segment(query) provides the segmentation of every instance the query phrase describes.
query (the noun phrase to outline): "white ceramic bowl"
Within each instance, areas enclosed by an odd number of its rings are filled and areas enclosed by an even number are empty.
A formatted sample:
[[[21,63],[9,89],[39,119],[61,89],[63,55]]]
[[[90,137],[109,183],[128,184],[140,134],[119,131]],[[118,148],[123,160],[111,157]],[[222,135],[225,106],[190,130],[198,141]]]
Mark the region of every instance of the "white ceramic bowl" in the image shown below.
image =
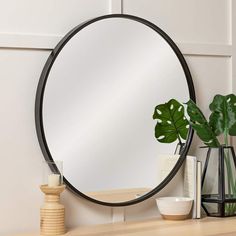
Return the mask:
[[[157,198],[156,201],[158,208],[161,214],[164,219],[173,220],[182,220],[187,219],[191,210],[193,202],[193,199],[185,197],[160,197],[162,198]]]

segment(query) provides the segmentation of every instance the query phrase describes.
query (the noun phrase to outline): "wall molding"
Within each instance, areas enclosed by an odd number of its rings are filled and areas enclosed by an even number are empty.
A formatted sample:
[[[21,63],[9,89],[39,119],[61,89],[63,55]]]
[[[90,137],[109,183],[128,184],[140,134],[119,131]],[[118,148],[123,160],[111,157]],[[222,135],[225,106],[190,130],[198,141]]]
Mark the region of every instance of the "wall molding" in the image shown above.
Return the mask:
[[[177,44],[181,51],[184,55],[189,55],[216,56],[231,57],[232,55],[232,45],[226,44],[218,44],[200,43],[184,43],[180,42],[182,43],[177,43]]]
[[[109,13],[112,14],[122,14],[123,12],[123,0],[110,0],[109,3]]]
[[[62,38],[64,36],[56,35],[47,35],[39,34],[41,35],[31,34],[19,34],[11,33],[13,34],[5,33],[0,33],[0,49],[28,49],[29,49],[52,50]]]
[[[20,49],[24,50],[28,49],[35,50],[52,50],[62,38],[62,35],[56,35],[30,34],[0,33],[0,49]],[[181,51],[185,55],[196,55],[211,56],[215,56],[232,57],[232,45],[226,44],[220,44],[198,43],[194,43],[176,42]]]

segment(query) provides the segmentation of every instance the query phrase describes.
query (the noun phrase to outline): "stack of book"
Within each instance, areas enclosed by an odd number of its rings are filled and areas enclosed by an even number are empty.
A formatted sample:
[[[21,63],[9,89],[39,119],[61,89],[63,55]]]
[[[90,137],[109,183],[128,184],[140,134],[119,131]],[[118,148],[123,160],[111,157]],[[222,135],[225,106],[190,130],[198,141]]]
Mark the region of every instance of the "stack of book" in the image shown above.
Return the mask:
[[[187,156],[186,159],[184,169],[184,196],[192,198],[194,200],[193,204],[192,213],[192,217],[197,219],[201,218],[201,181],[202,163],[199,161],[197,161],[196,157],[192,156]]]

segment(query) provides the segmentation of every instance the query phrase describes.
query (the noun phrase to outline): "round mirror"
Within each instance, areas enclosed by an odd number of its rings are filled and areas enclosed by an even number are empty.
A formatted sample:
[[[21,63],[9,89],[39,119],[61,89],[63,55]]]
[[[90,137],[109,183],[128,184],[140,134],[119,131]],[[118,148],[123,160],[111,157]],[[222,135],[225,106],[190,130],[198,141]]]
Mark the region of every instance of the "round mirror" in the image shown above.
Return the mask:
[[[44,68],[39,82],[36,99],[36,125],[39,142],[44,155],[47,160],[62,160],[64,164],[65,183],[74,192],[94,202],[111,206],[122,206],[137,203],[153,195],[165,186],[177,172],[185,157],[191,142],[192,133],[190,129],[181,155],[177,156],[175,165],[168,172],[163,165],[163,159],[167,155],[173,155],[178,142],[167,144],[159,142],[155,136],[155,126],[156,122],[153,118],[154,108],[159,104],[165,103],[173,98],[181,102],[185,102],[191,98],[195,100],[194,89],[190,73],[184,58],[175,44],[160,28],[145,20],[131,15],[107,15],[89,21],[75,28],[66,35],[52,52]]]

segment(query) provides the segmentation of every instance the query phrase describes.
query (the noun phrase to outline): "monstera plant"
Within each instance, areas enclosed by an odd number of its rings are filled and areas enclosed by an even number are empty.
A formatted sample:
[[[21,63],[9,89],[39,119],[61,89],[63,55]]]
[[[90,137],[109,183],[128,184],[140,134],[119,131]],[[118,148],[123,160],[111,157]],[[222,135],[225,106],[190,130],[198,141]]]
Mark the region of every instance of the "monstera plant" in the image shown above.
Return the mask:
[[[196,104],[191,100],[187,102],[187,112],[190,118],[190,123],[193,128],[196,132],[199,137],[207,146],[214,147],[218,147],[221,145],[217,137],[218,136],[223,134],[224,138],[224,145],[228,145],[229,136],[236,136],[236,97],[233,93],[225,96],[221,95],[216,95],[213,100],[209,107],[212,113],[209,118],[209,123],[203,114]]]
[[[210,148],[208,152],[210,154],[212,148],[219,148],[219,157],[222,156],[224,157],[220,159],[215,158],[215,162],[222,160],[219,166],[219,176],[216,172],[213,179],[224,174],[224,177],[219,178],[220,188],[224,190],[218,190],[222,193],[218,194],[224,197],[219,202],[224,203],[218,208],[223,210],[219,216],[225,216],[236,215],[236,179],[235,177],[236,159],[233,148],[228,146],[229,144],[230,136],[236,136],[236,97],[233,93],[225,96],[221,95],[216,95],[213,100],[209,106],[211,113],[208,122],[207,120],[201,111],[193,101],[187,101],[187,112],[190,118],[190,124],[197,134],[200,139]],[[205,200],[209,203],[212,200],[208,198]],[[205,166],[207,167],[207,164],[209,160],[206,160]],[[203,172],[204,179],[206,173]],[[206,172],[207,168],[203,167]],[[214,199],[213,198],[212,203],[216,200]],[[220,140],[224,140],[221,143]],[[216,196],[212,196],[215,198]]]
[[[189,123],[185,116],[184,106],[174,99],[171,99],[166,103],[158,105],[155,107],[153,117],[157,122],[155,128],[155,136],[158,141],[162,143],[171,143],[177,140],[181,147],[183,144],[184,140],[186,140],[188,132]]]

